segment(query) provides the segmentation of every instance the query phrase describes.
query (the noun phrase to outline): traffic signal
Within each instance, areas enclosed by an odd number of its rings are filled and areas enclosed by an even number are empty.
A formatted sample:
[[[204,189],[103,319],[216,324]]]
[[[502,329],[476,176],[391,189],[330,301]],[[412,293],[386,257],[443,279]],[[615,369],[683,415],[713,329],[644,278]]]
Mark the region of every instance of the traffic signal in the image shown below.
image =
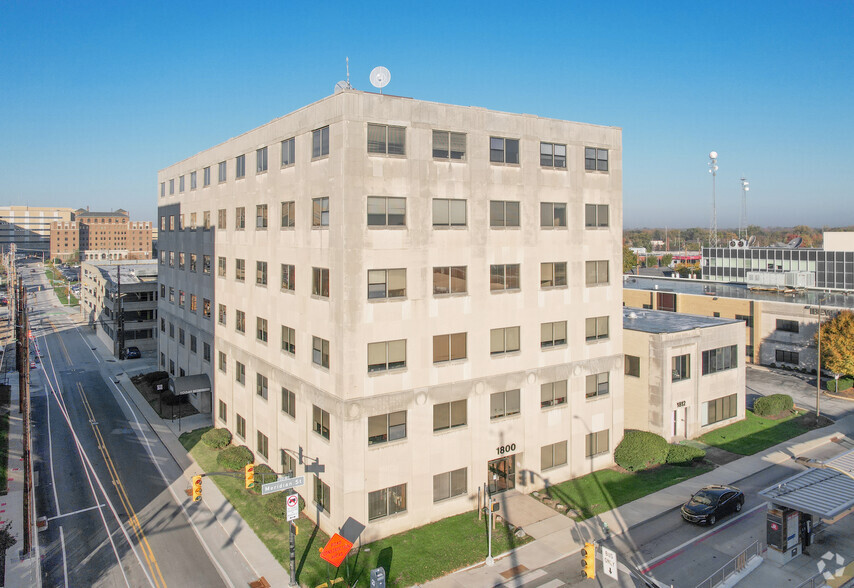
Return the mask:
[[[250,488],[254,487],[254,474],[255,464],[247,464],[245,467],[245,488],[249,489]]]
[[[586,542],[583,549],[581,550],[582,558],[582,571],[583,577],[591,579],[595,578],[595,545],[590,542]]]
[[[202,475],[197,475],[192,477],[192,498],[194,502],[200,501],[202,496]]]

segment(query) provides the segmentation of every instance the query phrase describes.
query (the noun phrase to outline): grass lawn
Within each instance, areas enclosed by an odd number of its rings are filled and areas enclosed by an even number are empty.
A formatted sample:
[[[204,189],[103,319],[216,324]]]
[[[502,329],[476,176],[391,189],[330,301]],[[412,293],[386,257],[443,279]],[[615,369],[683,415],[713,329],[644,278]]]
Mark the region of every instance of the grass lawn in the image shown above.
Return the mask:
[[[476,512],[468,512],[363,546],[357,556],[352,556],[337,572],[319,557],[318,550],[326,544],[328,536],[321,531],[303,514],[298,522],[299,532],[296,543],[297,567],[297,578],[301,586],[315,587],[337,576],[346,576],[349,564],[349,585],[359,579],[359,585],[368,585],[370,569],[381,566],[386,569],[388,586],[411,586],[446,574],[454,570],[483,560],[487,552],[487,534],[486,519],[478,521]],[[223,477],[212,477],[203,483],[214,482],[282,565],[287,569],[289,561],[287,524],[276,522],[265,513],[263,506],[270,497],[253,494],[246,490],[242,479]],[[205,471],[217,471],[216,451],[199,442],[201,436],[207,429],[181,435],[181,442]],[[497,525],[493,535],[493,553],[498,554],[529,541],[529,537],[517,539],[502,525]],[[311,497],[311,488],[307,485],[301,488],[304,496]],[[315,508],[309,501],[306,508]]]
[[[67,291],[65,286],[54,287],[54,291],[58,298],[61,304],[66,305],[69,303],[69,297],[66,295]],[[77,306],[79,303],[78,299],[72,294],[70,296],[70,306]]]
[[[711,470],[713,466],[705,465],[696,465],[689,467],[662,465],[655,468],[633,472],[624,472],[611,469],[605,469],[549,487],[546,492],[552,498],[581,513],[581,518],[586,519]]]
[[[740,455],[751,455],[809,431],[810,427],[804,423],[804,411],[800,411],[784,418],[775,420],[756,416],[753,412],[748,410],[745,419],[707,433],[699,438],[702,443],[720,448]]]

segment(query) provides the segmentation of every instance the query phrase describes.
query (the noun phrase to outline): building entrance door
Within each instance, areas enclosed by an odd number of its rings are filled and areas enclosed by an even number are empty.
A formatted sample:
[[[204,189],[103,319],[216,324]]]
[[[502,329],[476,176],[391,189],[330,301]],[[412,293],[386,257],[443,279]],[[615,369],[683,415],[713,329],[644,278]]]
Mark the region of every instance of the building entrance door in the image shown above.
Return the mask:
[[[510,455],[494,460],[488,462],[488,490],[490,494],[500,493],[515,488],[515,455]]]

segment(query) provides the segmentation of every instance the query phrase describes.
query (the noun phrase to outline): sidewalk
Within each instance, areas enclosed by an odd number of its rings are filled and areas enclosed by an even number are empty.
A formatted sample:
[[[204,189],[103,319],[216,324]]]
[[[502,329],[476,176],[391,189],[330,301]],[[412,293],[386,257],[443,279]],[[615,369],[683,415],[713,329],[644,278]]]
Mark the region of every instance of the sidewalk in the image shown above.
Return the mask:
[[[828,427],[811,431],[754,455],[743,457],[715,469],[582,522],[576,522],[558,512],[524,529],[536,540],[495,558],[495,564],[489,567],[481,563],[424,584],[432,588],[459,588],[475,586],[521,586],[525,580],[520,574],[540,568],[579,551],[587,541],[604,539],[603,524],[607,524],[611,535],[620,535],[652,518],[680,507],[690,495],[708,484],[736,484],[742,479],[774,465],[778,465],[828,442],[833,438],[854,433],[854,415],[843,418]],[[819,570],[816,564],[825,551],[820,544],[812,548],[814,562],[803,557],[781,568],[766,560],[749,575],[749,586],[779,586],[785,584],[795,586],[808,579]],[[847,564],[854,554],[854,541],[850,541],[851,545],[845,547]],[[524,497],[533,502],[537,502],[534,498]],[[832,526],[827,533],[835,532]]]

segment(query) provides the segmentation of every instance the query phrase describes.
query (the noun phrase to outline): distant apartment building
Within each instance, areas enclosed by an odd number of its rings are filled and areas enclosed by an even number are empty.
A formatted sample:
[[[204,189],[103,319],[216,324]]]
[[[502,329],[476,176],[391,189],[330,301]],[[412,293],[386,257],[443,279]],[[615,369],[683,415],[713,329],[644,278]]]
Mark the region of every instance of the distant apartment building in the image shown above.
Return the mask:
[[[58,222],[66,223],[71,221],[73,213],[72,208],[52,207],[0,206],[0,249],[7,251],[13,242],[20,253],[27,254],[49,255],[51,250],[51,228],[53,223]]]
[[[51,227],[51,256],[66,261],[73,258],[91,261],[152,259],[152,223],[147,221],[131,221],[127,212],[121,209],[111,212],[91,212],[85,209],[79,209],[74,212],[73,221],[54,223]]]
[[[621,294],[621,129],[345,90],[166,168],[159,173],[159,256],[161,283],[159,348],[162,368],[179,369],[190,332],[201,338],[213,333],[214,424],[228,429],[276,471],[303,474],[305,464],[320,462],[326,473],[307,476],[307,486],[297,489],[318,508],[321,528],[332,533],[350,516],[367,524],[366,539],[384,536],[473,508],[480,488],[527,491],[608,466],[623,432]],[[212,318],[199,315],[182,343],[175,341],[191,295],[210,301]],[[198,266],[210,251],[212,275]],[[306,461],[295,461],[301,448]]]
[[[122,349],[132,346],[138,347],[142,352],[155,350],[157,346],[156,330],[157,326],[157,264],[155,260],[141,261],[118,260],[111,263],[85,261],[81,263],[81,279],[80,308],[89,325],[97,332],[98,336],[112,351],[115,357],[120,357]]]

